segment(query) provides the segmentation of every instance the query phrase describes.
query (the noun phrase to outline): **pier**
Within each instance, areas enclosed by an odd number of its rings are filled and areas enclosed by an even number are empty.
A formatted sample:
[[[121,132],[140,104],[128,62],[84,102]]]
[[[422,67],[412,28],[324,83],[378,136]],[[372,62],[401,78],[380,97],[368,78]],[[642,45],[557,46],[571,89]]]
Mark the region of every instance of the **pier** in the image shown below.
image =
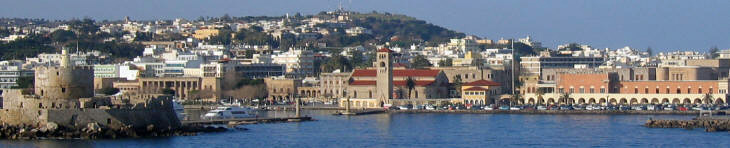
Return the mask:
[[[185,121],[181,121],[183,125],[201,125],[222,124],[236,124],[234,125],[242,124],[246,124],[267,123],[288,122],[313,121],[311,117],[282,117],[280,118],[244,118],[226,119],[204,120]]]

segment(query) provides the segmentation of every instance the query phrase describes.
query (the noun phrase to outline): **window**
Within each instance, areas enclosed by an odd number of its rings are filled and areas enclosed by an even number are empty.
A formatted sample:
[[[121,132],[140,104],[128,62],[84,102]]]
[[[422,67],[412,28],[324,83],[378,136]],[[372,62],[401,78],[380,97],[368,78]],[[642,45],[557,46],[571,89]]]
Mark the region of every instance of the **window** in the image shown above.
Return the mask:
[[[676,92],[677,94],[681,94],[681,89],[679,88],[677,88]]]
[[[702,93],[702,88],[698,88],[698,93],[702,94],[703,92]]]
[[[687,88],[687,93],[690,94],[691,94],[691,88]]]
[[[585,93],[584,88],[580,88],[579,91],[579,93]]]
[[[650,89],[646,88],[644,90],[645,95],[646,94],[648,94],[648,90]]]
[[[590,93],[595,93],[594,88],[590,88]]]
[[[658,94],[659,94],[659,88],[656,88],[655,93]]]
[[[569,93],[574,93],[574,88],[570,88]]]
[[[564,93],[564,88],[559,88],[559,93]]]
[[[711,94],[715,93],[713,92],[713,88],[709,88],[709,92],[707,93]]]
[[[605,88],[600,88],[600,93],[606,93]]]
[[[634,91],[635,94],[638,94],[638,88],[635,88]]]

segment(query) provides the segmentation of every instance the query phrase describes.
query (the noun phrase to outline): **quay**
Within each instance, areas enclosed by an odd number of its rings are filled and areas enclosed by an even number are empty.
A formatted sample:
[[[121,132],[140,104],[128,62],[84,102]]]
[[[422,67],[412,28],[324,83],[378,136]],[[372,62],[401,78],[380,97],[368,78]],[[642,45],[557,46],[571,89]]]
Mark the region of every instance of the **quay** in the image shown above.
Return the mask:
[[[387,113],[445,113],[468,114],[538,114],[536,115],[543,114],[590,114],[623,115],[695,115],[699,113],[699,111],[677,111],[655,110],[388,110]]]
[[[313,121],[311,120],[314,120],[310,117],[283,117],[279,118],[246,118],[226,119],[204,120],[182,121],[180,122],[184,125],[201,125],[222,124],[246,124],[267,123],[288,122]]]
[[[352,111],[338,112],[333,115],[364,115],[375,114],[384,113],[387,111],[385,110],[360,110],[356,111]]]

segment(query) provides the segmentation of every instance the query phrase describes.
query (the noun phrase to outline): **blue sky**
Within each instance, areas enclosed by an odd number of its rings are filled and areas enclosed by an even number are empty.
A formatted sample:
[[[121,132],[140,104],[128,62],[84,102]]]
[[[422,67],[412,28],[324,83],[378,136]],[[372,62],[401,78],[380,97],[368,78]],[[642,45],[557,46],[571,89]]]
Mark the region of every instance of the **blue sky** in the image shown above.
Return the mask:
[[[348,9],[363,12],[377,11],[403,14],[416,17],[423,20],[458,31],[491,39],[523,37],[529,35],[551,48],[564,43],[574,42],[592,45],[597,48],[617,48],[628,46],[643,49],[650,46],[656,51],[695,50],[704,51],[713,46],[723,49],[730,48],[730,1],[722,0],[683,1],[677,0],[531,0],[351,0],[342,0],[343,5]],[[282,15],[299,12],[308,14],[337,9],[339,0],[61,0],[6,0],[0,7],[0,17],[22,17],[56,19],[82,18],[86,16],[101,20],[105,19],[114,20],[129,16],[133,19],[150,19],[196,18],[200,16],[221,16],[225,14],[236,16]]]

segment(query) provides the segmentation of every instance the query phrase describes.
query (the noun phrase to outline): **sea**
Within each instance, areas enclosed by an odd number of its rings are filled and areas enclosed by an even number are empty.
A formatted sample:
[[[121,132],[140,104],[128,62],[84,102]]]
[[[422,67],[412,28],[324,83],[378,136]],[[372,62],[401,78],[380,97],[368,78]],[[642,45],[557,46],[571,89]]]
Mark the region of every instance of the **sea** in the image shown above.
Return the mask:
[[[538,115],[516,114],[456,114],[434,113],[390,113],[355,116],[333,116],[334,111],[318,110],[304,110],[303,115],[314,117],[315,121],[292,123],[280,123],[241,125],[245,130],[239,129],[218,133],[205,133],[194,136],[182,136],[136,139],[84,140],[0,140],[0,147],[71,147],[75,148],[92,147],[112,148],[117,147],[131,148],[136,147],[170,147],[193,148],[204,147],[219,148],[242,147],[350,147],[728,147],[730,143],[730,132],[706,132],[702,129],[678,129],[646,128],[641,125],[651,118],[660,119],[692,119],[691,115]],[[294,112],[275,111],[259,112],[259,116],[274,117],[294,117]]]

